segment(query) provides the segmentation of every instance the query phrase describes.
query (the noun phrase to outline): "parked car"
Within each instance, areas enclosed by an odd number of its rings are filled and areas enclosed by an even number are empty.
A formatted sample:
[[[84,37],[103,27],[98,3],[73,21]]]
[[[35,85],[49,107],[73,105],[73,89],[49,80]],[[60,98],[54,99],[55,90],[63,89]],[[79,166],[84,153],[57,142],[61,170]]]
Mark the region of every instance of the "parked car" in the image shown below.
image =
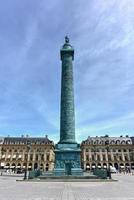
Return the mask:
[[[114,167],[110,166],[110,172],[113,173],[117,173],[117,169]]]

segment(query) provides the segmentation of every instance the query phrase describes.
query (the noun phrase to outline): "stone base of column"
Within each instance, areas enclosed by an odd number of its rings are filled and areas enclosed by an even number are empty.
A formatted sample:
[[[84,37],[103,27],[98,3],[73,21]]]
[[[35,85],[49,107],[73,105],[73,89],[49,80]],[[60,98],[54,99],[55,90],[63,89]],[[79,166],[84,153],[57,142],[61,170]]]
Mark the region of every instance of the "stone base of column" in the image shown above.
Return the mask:
[[[81,151],[78,144],[58,144],[56,145],[55,154],[55,162],[54,175],[57,176],[81,176],[83,175],[83,171],[81,167],[81,159],[80,161],[81,156],[80,155]]]

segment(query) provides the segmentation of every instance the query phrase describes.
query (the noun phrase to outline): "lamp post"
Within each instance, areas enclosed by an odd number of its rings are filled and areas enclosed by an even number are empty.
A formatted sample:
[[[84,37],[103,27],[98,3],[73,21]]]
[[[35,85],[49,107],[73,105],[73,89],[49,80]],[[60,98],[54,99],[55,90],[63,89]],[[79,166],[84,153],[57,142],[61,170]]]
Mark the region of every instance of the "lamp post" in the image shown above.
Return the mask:
[[[28,179],[27,178],[28,164],[28,159],[29,151],[31,147],[31,145],[30,141],[27,141],[27,145],[26,149],[27,147],[27,152],[26,165],[24,173],[24,180]]]
[[[109,150],[109,140],[106,140],[105,142],[107,153],[108,167],[108,169],[107,170],[109,179],[111,179],[111,174],[110,167],[108,154]]]

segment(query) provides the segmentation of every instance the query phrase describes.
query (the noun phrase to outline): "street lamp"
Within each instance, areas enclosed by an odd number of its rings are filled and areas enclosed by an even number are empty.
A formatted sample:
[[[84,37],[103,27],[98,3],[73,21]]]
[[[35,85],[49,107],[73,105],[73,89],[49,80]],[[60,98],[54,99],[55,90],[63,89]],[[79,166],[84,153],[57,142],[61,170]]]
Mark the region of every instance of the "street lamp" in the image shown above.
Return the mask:
[[[28,164],[28,157],[31,146],[31,145],[30,141],[27,141],[27,145],[26,149],[27,147],[27,152],[26,165],[24,173],[24,180],[28,179],[27,178]]]
[[[108,166],[107,172],[108,172],[109,179],[111,179],[111,174],[110,167],[108,154],[109,150],[109,140],[106,140],[105,143],[107,152]]]

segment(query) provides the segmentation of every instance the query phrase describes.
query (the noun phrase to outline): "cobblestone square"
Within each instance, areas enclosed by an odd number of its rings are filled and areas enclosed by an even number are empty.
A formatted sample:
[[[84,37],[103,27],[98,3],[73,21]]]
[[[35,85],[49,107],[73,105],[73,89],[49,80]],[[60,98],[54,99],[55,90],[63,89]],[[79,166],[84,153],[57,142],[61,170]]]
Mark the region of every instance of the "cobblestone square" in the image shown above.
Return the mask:
[[[12,177],[2,176],[0,178],[0,200],[134,200],[134,176],[130,175],[113,175],[113,179],[118,179],[118,182],[71,182],[36,182],[16,182],[16,177]]]

